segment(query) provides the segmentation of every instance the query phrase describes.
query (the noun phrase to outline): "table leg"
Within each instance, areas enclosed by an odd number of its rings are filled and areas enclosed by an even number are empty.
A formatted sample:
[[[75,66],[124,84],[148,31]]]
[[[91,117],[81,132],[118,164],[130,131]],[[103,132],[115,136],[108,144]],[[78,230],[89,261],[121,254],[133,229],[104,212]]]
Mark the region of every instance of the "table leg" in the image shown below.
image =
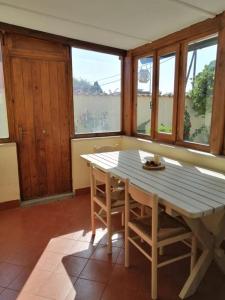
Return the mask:
[[[202,245],[203,252],[197,261],[179,295],[181,299],[187,298],[195,293],[200,283],[208,269],[213,259],[214,255],[214,239],[213,237],[206,228],[202,221],[199,219],[192,219],[184,218],[186,222],[191,229],[198,240]]]
[[[211,263],[213,258],[213,255],[212,251],[204,250],[200,257],[196,263],[194,268],[193,269],[181,291],[179,295],[180,299],[184,299],[194,294],[196,291],[200,283],[208,269]]]
[[[214,259],[217,265],[223,273],[225,276],[225,254],[223,250],[221,249],[217,249],[215,250]]]
[[[214,259],[216,263],[222,272],[225,274],[225,255],[224,251],[221,247],[220,248],[221,244],[225,238],[225,212],[224,215],[221,219],[219,226],[218,225],[219,230],[218,234],[216,236],[215,248],[214,255]]]

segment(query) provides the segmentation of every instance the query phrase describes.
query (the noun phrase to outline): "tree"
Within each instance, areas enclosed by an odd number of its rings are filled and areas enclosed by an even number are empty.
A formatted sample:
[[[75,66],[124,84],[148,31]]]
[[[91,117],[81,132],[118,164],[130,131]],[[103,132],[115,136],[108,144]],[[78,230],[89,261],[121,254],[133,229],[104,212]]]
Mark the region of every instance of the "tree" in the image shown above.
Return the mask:
[[[79,79],[73,78],[73,84],[75,88],[76,93],[77,92],[84,93],[89,93],[91,89],[92,86],[87,80],[83,79]]]
[[[91,88],[92,93],[96,94],[100,94],[103,93],[102,89],[99,84],[98,81],[95,81],[93,86]]]
[[[184,123],[184,140],[190,140],[190,136],[191,124],[191,120],[189,112],[188,113],[186,106],[185,108]]]
[[[213,88],[215,72],[215,61],[216,60],[212,61],[207,65],[205,65],[204,69],[200,72],[197,75],[193,80],[192,85],[193,83],[193,88],[188,94],[192,101],[192,107],[195,111],[197,115],[198,116],[205,115],[206,112],[211,110],[211,101],[213,92]]]
[[[96,80],[93,85],[88,81],[84,79],[80,78],[82,79],[73,78],[73,84],[75,88],[75,91],[80,93],[97,94],[103,93],[103,92],[98,82]]]

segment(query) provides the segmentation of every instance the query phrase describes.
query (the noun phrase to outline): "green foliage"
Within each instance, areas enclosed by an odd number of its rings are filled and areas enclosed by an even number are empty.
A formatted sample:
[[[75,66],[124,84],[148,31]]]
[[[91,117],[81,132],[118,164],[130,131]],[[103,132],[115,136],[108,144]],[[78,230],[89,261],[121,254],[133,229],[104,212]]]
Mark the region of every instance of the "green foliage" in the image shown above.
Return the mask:
[[[140,124],[137,128],[137,132],[141,134],[145,134],[150,135],[151,132],[149,131],[151,131],[149,127],[149,124],[150,120],[148,120]]]
[[[207,65],[205,65],[204,69],[200,72],[198,74],[195,78],[193,82],[194,88],[189,92],[188,96],[192,99],[192,106],[193,110],[195,110],[197,114],[197,116],[205,115],[206,112],[211,110],[211,99],[213,91],[214,78],[215,74],[215,61],[216,60],[212,61]]]
[[[184,123],[184,140],[190,140],[190,136],[191,124],[191,120],[189,112],[188,113],[187,108],[185,108]]]
[[[171,127],[168,126],[163,124],[162,122],[158,129],[159,132],[169,133],[173,132],[172,131]]]
[[[202,126],[194,131],[195,132],[191,135],[190,140],[192,141],[196,140],[194,141],[199,142],[195,139],[201,134],[203,134],[208,139],[209,135],[209,133],[207,127],[204,125]],[[209,140],[205,140],[204,143],[208,143],[208,141]]]

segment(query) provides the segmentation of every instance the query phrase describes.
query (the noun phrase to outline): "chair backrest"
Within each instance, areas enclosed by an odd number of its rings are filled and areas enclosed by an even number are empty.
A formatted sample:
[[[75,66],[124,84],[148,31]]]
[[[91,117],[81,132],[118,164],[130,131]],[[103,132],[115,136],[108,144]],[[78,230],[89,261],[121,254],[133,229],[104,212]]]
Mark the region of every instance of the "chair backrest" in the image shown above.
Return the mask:
[[[109,145],[101,146],[94,146],[94,153],[109,152],[114,151],[118,151],[119,149],[119,145],[117,144],[110,146]]]
[[[105,195],[106,199],[107,205],[111,205],[111,192],[110,187],[111,189],[110,180],[111,176],[110,173],[106,173],[94,165],[92,163],[90,166],[90,172],[91,192],[91,197],[96,196],[98,192]]]
[[[150,208],[151,208],[151,226],[152,234],[151,232],[152,238],[155,244],[157,242],[158,222],[158,213],[159,209],[158,204],[158,194],[148,193],[144,191],[135,185],[131,184],[128,179],[127,179],[125,183],[126,193],[126,202],[129,202],[130,197],[135,201],[141,204]],[[129,209],[129,204],[126,203],[126,206],[129,211]],[[128,216],[129,214],[129,212],[128,211]]]
[[[100,169],[95,166],[96,165],[91,165],[90,168],[91,166],[91,171],[93,178],[94,176],[95,181],[98,181],[99,183],[106,184],[108,176],[108,173],[106,173]]]
[[[147,206],[153,209],[156,206],[158,206],[158,197],[156,194],[150,193],[146,193],[146,192],[142,190],[138,187],[132,184],[128,183],[128,192],[132,198],[133,199],[137,202],[145,206]]]

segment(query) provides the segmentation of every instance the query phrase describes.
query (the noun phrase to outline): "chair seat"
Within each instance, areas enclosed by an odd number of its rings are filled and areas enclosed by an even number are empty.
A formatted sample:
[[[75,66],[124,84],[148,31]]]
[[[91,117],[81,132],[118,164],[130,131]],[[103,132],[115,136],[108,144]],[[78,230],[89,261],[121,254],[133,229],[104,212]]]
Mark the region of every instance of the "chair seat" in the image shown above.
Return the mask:
[[[159,217],[159,219],[158,240],[160,241],[177,236],[177,235],[190,232],[190,229],[178,220],[168,215],[164,212],[160,212]],[[151,225],[152,221],[151,220],[151,216],[147,216],[149,217],[144,217],[135,219],[129,222],[151,239],[151,234],[152,230],[151,229]]]
[[[125,186],[123,181],[122,181],[118,178],[113,176],[111,179],[111,183],[110,181],[112,187],[115,189],[120,189],[121,191],[121,189],[125,190]]]
[[[124,207],[125,205],[125,192],[122,188],[122,190],[118,189],[119,190],[115,190],[111,191],[111,207],[113,208],[117,208]],[[106,200],[105,193],[103,190],[102,192],[98,191],[96,197],[96,198],[104,204],[106,204]],[[136,202],[131,198],[130,199],[130,203],[131,207],[139,207],[139,204]]]

